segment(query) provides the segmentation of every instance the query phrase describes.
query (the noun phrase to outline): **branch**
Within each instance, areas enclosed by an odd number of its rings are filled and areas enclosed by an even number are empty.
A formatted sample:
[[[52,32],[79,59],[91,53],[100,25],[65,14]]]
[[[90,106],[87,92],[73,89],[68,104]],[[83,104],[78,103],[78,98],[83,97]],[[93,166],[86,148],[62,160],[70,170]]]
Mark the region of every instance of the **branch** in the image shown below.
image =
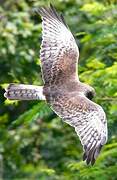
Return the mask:
[[[116,101],[117,103],[117,97],[106,97],[102,98],[96,98],[96,100],[100,100],[109,101]]]

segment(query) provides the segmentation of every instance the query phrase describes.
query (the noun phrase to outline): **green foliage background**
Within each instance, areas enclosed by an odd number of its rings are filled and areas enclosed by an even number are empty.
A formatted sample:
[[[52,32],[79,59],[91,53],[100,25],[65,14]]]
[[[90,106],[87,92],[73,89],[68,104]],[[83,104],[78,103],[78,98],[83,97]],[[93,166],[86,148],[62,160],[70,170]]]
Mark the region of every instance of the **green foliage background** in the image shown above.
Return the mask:
[[[117,180],[117,133],[116,129],[117,123],[117,0],[61,0],[51,1],[57,9],[58,11],[63,12],[65,19],[74,35],[79,46],[80,52],[80,57],[78,70],[79,72],[80,80],[91,85],[96,89],[97,94],[95,101],[103,107],[107,115],[109,132],[109,137],[108,142],[103,149],[94,166],[86,166],[82,159],[82,148],[78,138],[73,128],[61,121],[61,119],[56,116],[45,102],[32,101],[28,102],[8,101],[3,97],[4,89],[8,83],[15,82],[20,83],[42,85],[39,56],[39,52],[41,40],[41,21],[40,17],[33,13],[32,8],[44,5],[49,5],[49,1],[43,0],[0,0],[0,11],[0,97],[0,179],[11,179],[15,180],[19,179],[52,180],[80,180],[94,180]]]

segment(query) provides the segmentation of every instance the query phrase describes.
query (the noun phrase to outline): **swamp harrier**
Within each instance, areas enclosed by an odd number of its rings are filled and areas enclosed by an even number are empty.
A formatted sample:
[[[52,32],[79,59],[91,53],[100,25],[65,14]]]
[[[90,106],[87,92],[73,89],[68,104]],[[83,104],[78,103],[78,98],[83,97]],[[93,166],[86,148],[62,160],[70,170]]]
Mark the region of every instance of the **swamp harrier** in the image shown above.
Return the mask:
[[[77,67],[79,55],[79,51],[77,45],[73,36],[64,20],[63,16],[58,14],[55,9],[51,4],[49,8],[43,7],[38,9],[37,12],[41,15],[42,19],[42,41],[40,55],[44,85],[44,87],[40,86],[17,84],[10,84],[6,90],[5,95],[6,98],[16,100],[46,100],[50,105],[54,112],[60,117],[67,123],[72,126],[73,126],[82,143],[84,152],[83,157],[87,164],[94,164],[96,159],[99,154],[102,147],[107,141],[107,125],[106,116],[101,106],[91,101],[92,98],[95,94],[95,90],[90,86],[79,81],[77,73]]]

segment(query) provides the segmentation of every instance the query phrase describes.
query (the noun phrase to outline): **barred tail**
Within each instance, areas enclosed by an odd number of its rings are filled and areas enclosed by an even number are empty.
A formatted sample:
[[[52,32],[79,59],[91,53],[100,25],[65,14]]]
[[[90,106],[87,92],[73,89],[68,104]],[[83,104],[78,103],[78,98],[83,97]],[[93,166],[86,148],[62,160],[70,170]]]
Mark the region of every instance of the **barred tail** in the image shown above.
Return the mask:
[[[6,92],[4,94],[5,97],[11,100],[45,100],[45,97],[43,93],[43,86],[28,85],[20,84],[9,84],[9,85],[5,90]]]

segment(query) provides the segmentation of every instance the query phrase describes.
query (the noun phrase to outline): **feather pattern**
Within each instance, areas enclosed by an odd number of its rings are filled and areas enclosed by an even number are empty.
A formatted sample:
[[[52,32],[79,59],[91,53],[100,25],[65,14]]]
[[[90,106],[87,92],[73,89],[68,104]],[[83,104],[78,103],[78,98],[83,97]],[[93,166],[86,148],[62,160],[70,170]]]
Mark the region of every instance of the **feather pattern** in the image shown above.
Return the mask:
[[[43,87],[41,86],[28,85],[20,84],[15,84],[11,83],[6,89],[6,91],[4,95],[7,98],[11,100],[45,100],[45,97],[43,93]]]

